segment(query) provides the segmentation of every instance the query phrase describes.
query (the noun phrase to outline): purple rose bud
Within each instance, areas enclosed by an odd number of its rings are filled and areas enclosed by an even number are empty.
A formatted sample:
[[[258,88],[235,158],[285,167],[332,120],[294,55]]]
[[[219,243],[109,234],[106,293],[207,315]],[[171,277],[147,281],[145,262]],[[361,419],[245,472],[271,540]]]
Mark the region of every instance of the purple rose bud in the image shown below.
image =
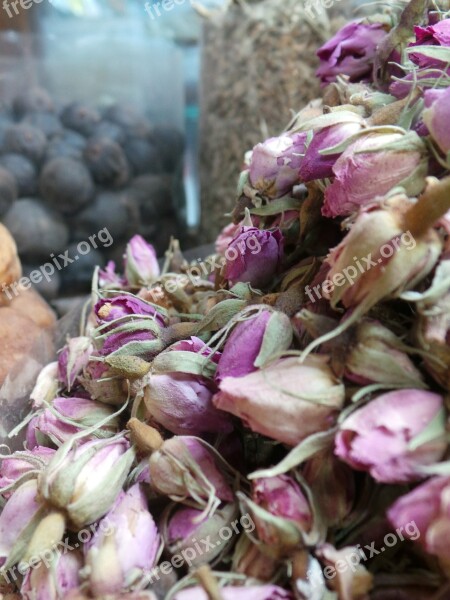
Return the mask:
[[[226,343],[216,373],[216,380],[220,382],[226,377],[241,377],[255,371],[274,355],[288,349],[292,343],[293,331],[289,318],[283,313],[277,311],[263,310],[256,312],[253,306],[241,313],[241,319],[237,318],[237,323]]]
[[[310,505],[298,483],[293,478],[286,475],[254,480],[252,488],[252,502],[241,495],[241,512],[247,511],[251,515],[256,526],[257,539],[263,544],[265,553],[275,558],[279,558],[290,555],[293,550],[303,544],[303,535],[308,533],[311,529],[313,524],[313,517]]]
[[[160,493],[170,497],[173,501],[181,501],[189,499],[203,509],[211,505],[212,498],[216,501],[216,505],[221,501],[230,502],[234,500],[233,492],[228,482],[231,468],[218,462],[218,457],[206,443],[196,438],[188,437],[174,437],[164,442],[160,449],[152,454],[150,460],[150,477],[152,486]],[[226,467],[228,475],[224,471]]]
[[[99,285],[101,289],[107,288],[114,289],[121,289],[126,283],[125,279],[116,273],[116,265],[114,261],[109,261],[106,266],[104,270],[99,270]]]
[[[252,155],[249,172],[251,185],[262,195],[270,199],[275,199],[289,194],[295,185],[300,183],[299,170],[305,150],[307,133],[298,133],[292,135],[284,134],[279,137],[270,138],[254,147]]]
[[[66,398],[62,397],[54,400],[50,408],[45,409],[37,418],[33,424],[34,429],[51,440],[54,444],[58,446],[71,439],[73,435],[86,429],[94,426],[111,416],[115,411],[104,404],[81,398]],[[111,437],[118,432],[119,422],[118,417],[108,421],[108,423],[97,430],[89,437],[100,438]]]
[[[388,511],[388,517],[393,526],[402,530],[404,537],[415,541],[423,547],[425,551],[438,557],[448,574],[450,562],[450,547],[449,542],[450,520],[450,509],[448,501],[450,490],[450,477],[444,476],[442,477],[434,477],[417,487],[412,491],[398,499]]]
[[[344,386],[338,381],[328,365],[326,357],[310,356],[301,364],[297,358],[290,358],[279,360],[263,369],[239,378],[227,377],[220,383],[220,391],[212,400],[219,409],[229,412],[242,419],[244,423],[254,431],[291,446],[295,446],[311,434],[326,430],[333,426],[337,415],[344,402]]]
[[[395,133],[368,134],[360,137],[348,147],[338,159],[332,169],[336,179],[326,190],[322,214],[327,217],[347,216],[373,201],[376,196],[383,196],[398,186],[402,186],[408,195],[413,196],[421,192],[425,185],[425,177],[427,173],[427,164],[425,148],[417,133],[411,131],[407,134]]]
[[[139,315],[153,317],[161,327],[165,327],[166,323],[166,319],[158,310],[155,306],[132,294],[125,294],[117,296],[102,299],[95,305],[94,310],[101,325],[125,317],[135,315]]]
[[[447,158],[450,151],[450,88],[441,90],[429,90],[425,92],[425,102],[427,107],[423,113],[423,120],[429,131],[433,139]]]
[[[125,261],[125,273],[127,281],[129,285],[139,287],[151,284],[160,276],[160,270],[154,247],[146,242],[143,237],[139,235],[135,235],[130,241],[127,246]]]
[[[256,288],[262,288],[268,286],[272,281],[279,268],[283,256],[284,242],[283,236],[279,228],[272,231],[258,229],[254,227],[241,227],[239,234],[232,241],[225,254],[226,263],[224,269],[224,277],[233,285],[239,282],[249,283]]]
[[[317,52],[321,62],[317,75],[324,84],[335,82],[338,75],[347,75],[352,83],[370,79],[374,63],[377,47],[384,39],[387,33],[383,25],[378,23],[366,24],[356,21],[347,24]]]
[[[450,19],[445,19],[435,24],[425,27],[417,26],[413,29],[416,36],[416,42],[409,44],[409,48],[420,46],[437,46],[450,47]],[[409,59],[419,67],[428,69],[433,68],[445,68],[448,62],[446,58],[441,59],[427,56],[419,51],[415,52],[408,52]]]
[[[271,585],[263,585],[261,586],[246,586],[242,587],[232,586],[221,588],[220,593],[223,600],[294,600],[291,593],[277,586]],[[208,600],[209,596],[201,587],[192,587],[176,593],[173,600]]]
[[[19,451],[0,459],[0,491],[5,498],[10,497],[12,490],[22,483],[29,479],[37,478],[39,472],[45,468],[54,454],[56,450],[46,447],[36,446],[31,450]]]
[[[176,435],[198,435],[206,433],[227,433],[231,431],[232,427],[229,417],[221,411],[215,408],[212,401],[213,395],[217,389],[214,383],[202,376],[179,372],[169,372],[158,374],[150,374],[145,380],[144,401],[151,420],[161,425]]]
[[[21,597],[25,600],[60,600],[67,597],[71,590],[77,589],[80,583],[80,571],[83,565],[82,556],[76,551],[72,551],[67,553],[54,552],[51,564],[44,562],[40,562],[36,568],[30,568],[23,581],[21,588]]]
[[[198,354],[204,357],[209,357],[216,365],[219,361],[221,354],[220,352],[215,352],[213,353],[212,349],[208,347],[206,343],[199,338],[194,336],[191,338],[177,342],[168,348],[168,351],[190,352]]]
[[[448,445],[445,439],[445,422],[446,418],[442,396],[421,390],[409,389],[385,393],[362,408],[352,413],[342,424],[335,440],[335,454],[355,469],[369,472],[376,481],[386,483],[400,483],[421,479],[420,467],[434,463],[442,458]]]
[[[90,356],[94,353],[94,348],[89,337],[76,337],[70,339],[60,354],[58,360],[58,375],[59,379],[65,386],[70,391],[76,382],[79,376],[88,363]]]
[[[125,438],[114,438],[110,440],[100,440],[90,441],[77,445],[70,441],[59,448],[45,470],[41,474],[39,480],[39,492],[41,497],[56,507],[65,510],[74,527],[81,528],[101,518],[111,509],[123,486],[135,457],[134,451]]]
[[[303,182],[308,182],[313,180],[333,177],[333,168],[341,153],[329,155],[320,154],[321,152],[339,145],[347,139],[361,130],[362,123],[344,123],[324,128],[315,132],[306,152],[300,171],[300,175]]]
[[[139,584],[145,574],[151,571],[157,559],[160,545],[160,538],[153,518],[148,510],[147,499],[138,483],[126,492],[121,492],[112,509],[100,523],[94,535],[85,548],[86,564],[90,589],[95,597],[123,592]]]
[[[184,556],[188,567],[195,567],[207,563],[211,563],[228,548],[234,541],[232,536],[227,540],[219,536],[224,528],[231,528],[231,524],[238,514],[235,504],[226,504],[210,516],[206,516],[199,510],[188,507],[176,508],[174,514],[167,516],[163,529],[165,546],[170,554]],[[201,552],[196,551],[195,543],[200,540],[208,540],[210,545]]]
[[[36,478],[24,483],[13,493],[0,513],[0,568],[7,569],[21,560],[25,554],[29,543],[35,530],[45,513],[44,507],[38,500],[38,484]]]

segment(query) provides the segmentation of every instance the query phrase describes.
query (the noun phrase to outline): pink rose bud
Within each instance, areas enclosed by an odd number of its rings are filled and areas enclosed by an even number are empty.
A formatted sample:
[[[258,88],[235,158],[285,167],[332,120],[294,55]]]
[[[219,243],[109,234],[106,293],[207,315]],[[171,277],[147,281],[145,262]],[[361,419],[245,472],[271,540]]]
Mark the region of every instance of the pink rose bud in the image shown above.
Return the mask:
[[[448,56],[445,52],[441,59],[438,52],[432,57],[425,54],[418,47],[417,51],[411,50],[415,47],[426,46],[435,46],[447,48],[450,46],[450,19],[444,19],[435,24],[424,27],[418,26],[414,27],[414,32],[416,37],[416,41],[409,44],[408,58],[415,64],[423,69],[443,69],[448,66]]]
[[[324,84],[335,82],[338,75],[347,75],[351,82],[355,82],[370,79],[378,46],[384,39],[387,34],[385,27],[379,23],[366,24],[362,22],[355,21],[347,24],[336,33],[334,37],[321,47],[317,53],[321,62],[317,75]]]
[[[374,201],[375,197],[385,195],[397,186],[403,187],[408,195],[413,196],[419,194],[424,188],[428,165],[425,146],[418,135],[413,130],[406,133],[369,133],[360,137],[348,146],[333,166],[334,182],[325,190],[325,201],[321,213],[327,217],[347,216]]]
[[[420,467],[431,464],[441,459],[446,450],[445,429],[446,416],[442,396],[421,390],[407,389],[390,392],[380,396],[365,406],[352,413],[342,424],[335,440],[335,454],[355,469],[369,472],[376,481],[386,483],[401,483],[421,479]]]
[[[212,516],[205,515],[202,511],[188,507],[176,508],[173,514],[168,514],[163,528],[165,547],[171,555],[182,555],[188,568],[199,566],[206,563],[211,563],[227,550],[235,542],[234,535],[223,535],[224,528],[234,532],[232,525],[233,520],[237,519],[238,513],[235,504],[226,504],[217,510]]]
[[[53,558],[51,564],[44,562],[40,562],[36,568],[32,568],[27,572],[20,589],[23,600],[61,600],[66,599],[71,590],[76,590],[80,583],[80,571],[83,565],[82,556],[76,551],[72,551],[67,553],[54,552]]]
[[[181,502],[187,499],[202,509],[211,506],[212,499],[217,506],[221,501],[231,502],[235,499],[229,483],[232,479],[231,470],[225,463],[219,462],[219,457],[208,444],[199,439],[190,437],[174,437],[165,441],[159,450],[152,454],[150,460],[150,477],[151,483],[155,490],[175,501]]]
[[[94,311],[101,325],[107,323],[126,317],[131,317],[135,315],[147,316],[155,319],[161,327],[165,327],[167,323],[166,319],[159,311],[157,307],[132,294],[124,294],[108,298],[104,298],[95,304]]]
[[[140,583],[146,573],[152,570],[155,565],[158,556],[160,545],[160,538],[154,520],[147,507],[147,499],[138,483],[126,492],[121,492],[114,506],[100,523],[93,537],[85,547],[86,565],[86,572],[91,592],[96,597],[123,592],[129,590]]]
[[[400,529],[405,539],[416,541],[430,554],[438,557],[442,566],[448,575],[450,564],[450,546],[449,542],[450,522],[450,509],[448,501],[450,490],[450,476],[434,477],[417,487],[412,491],[398,499],[388,511],[388,517],[393,526]]]
[[[312,139],[306,151],[300,170],[300,175],[303,182],[333,177],[333,168],[337,160],[342,152],[331,154],[322,154],[322,152],[339,145],[361,130],[363,122],[361,118],[361,123],[353,122],[338,124],[315,131]]]
[[[149,318],[136,318],[117,323],[108,327],[100,326],[97,330],[97,334],[96,338],[100,352],[104,356],[137,356],[146,359],[151,359],[164,349],[164,345],[161,340],[163,330],[165,326],[160,315]]]
[[[321,451],[303,464],[302,469],[302,475],[310,487],[323,522],[329,527],[341,526],[352,510],[356,496],[356,487],[355,474],[353,470],[334,456],[332,450]]]
[[[289,318],[282,312],[270,310],[258,310],[254,307],[249,307],[236,317],[237,324],[226,342],[216,373],[216,380],[220,382],[226,377],[240,377],[248,374],[258,369],[271,357],[288,349],[293,341],[293,331]]]
[[[15,490],[0,513],[0,568],[6,571],[13,565],[19,562],[24,556],[33,534],[37,526],[44,516],[46,512],[43,506],[38,500],[38,484],[35,478],[24,483]]]
[[[173,433],[179,435],[198,435],[209,432],[214,433],[222,432],[226,433],[232,431],[232,425],[228,416],[215,408],[212,402],[212,398],[217,389],[212,379],[216,369],[216,363],[220,355],[211,356],[211,350],[197,337],[190,340],[184,340],[173,345],[167,351],[160,354],[153,363],[153,372],[145,378],[144,401],[151,420],[161,425]]]
[[[144,400],[148,413],[153,421],[157,422],[176,435],[197,435],[208,433],[231,432],[232,426],[228,416],[215,408],[212,401],[215,389],[214,385],[203,378],[193,375],[185,374],[170,373],[152,375],[146,379],[146,383]]]
[[[45,366],[40,372],[37,378],[36,383],[30,395],[33,407],[35,409],[44,407],[56,397],[59,388],[58,377],[58,362],[52,362]]]
[[[247,283],[256,288],[263,288],[272,283],[275,275],[279,269],[283,257],[284,239],[279,228],[272,231],[243,226],[230,244],[225,254],[226,262],[223,273],[225,278],[233,285],[240,282]]]
[[[345,362],[345,376],[352,381],[361,385],[367,385],[373,383],[383,383],[389,386],[412,387],[421,388],[425,387],[422,375],[414,365],[406,352],[411,350],[403,341],[380,323],[369,319],[363,319],[358,323],[352,336]],[[340,347],[337,352],[342,352]]]
[[[51,448],[36,446],[31,450],[19,451],[0,459],[0,493],[6,498],[10,497],[12,491],[27,480],[37,478],[39,472],[45,468],[56,451]]]
[[[279,360],[267,367],[243,377],[227,377],[220,383],[220,391],[214,398],[214,404],[219,408],[241,418],[246,426],[256,432],[291,446],[296,445],[311,434],[327,430],[333,426],[344,401],[344,386],[336,378],[327,363],[327,358],[320,356],[309,356],[302,364],[296,357]]]
[[[114,261],[109,261],[104,270],[100,269],[99,274],[99,287],[103,289],[107,288],[117,290],[121,289],[126,283],[125,279],[116,273],[116,265]]]
[[[64,444],[58,449],[48,466],[40,475],[39,482],[39,492],[41,497],[56,507],[65,510],[73,526],[80,529],[104,516],[111,508],[119,494],[128,475],[136,454],[125,438],[114,438],[110,440],[95,440],[76,445],[71,441]]]
[[[299,170],[302,162],[307,136],[305,132],[295,134],[284,134],[278,137],[271,138],[255,146],[251,158],[249,173],[251,185],[262,195],[270,199],[280,198],[290,193],[295,185],[300,183]]]
[[[439,90],[430,90],[425,92],[425,102],[430,106],[423,111],[423,120],[429,131],[433,139],[446,157],[450,151],[450,88]]]
[[[221,588],[220,592],[222,600],[294,600],[291,593],[277,586],[271,585],[264,585],[262,586],[247,586],[243,587],[229,586]],[[208,600],[209,596],[203,589],[197,586],[177,592],[172,600]]]
[[[256,526],[256,537],[264,546],[261,551],[275,558],[288,557],[294,549],[303,545],[304,534],[311,530],[313,522],[313,517],[309,503],[299,485],[293,478],[285,475],[275,477],[265,478],[254,481],[252,488],[252,501],[240,494],[241,506],[241,512],[249,512]]]
[[[154,247],[146,242],[143,237],[139,235],[135,235],[130,241],[127,246],[125,260],[125,273],[128,284],[132,286],[139,287],[145,286],[154,282],[160,276],[160,270]]]
[[[122,379],[117,376],[105,363],[93,360],[91,360],[86,367],[82,378],[80,378],[80,383],[92,399],[108,405],[117,406],[123,405],[127,398],[127,394],[124,388]]]
[[[76,337],[70,339],[59,355],[58,362],[58,373],[59,379],[69,391],[73,388],[83,370],[87,366],[90,357],[94,352],[94,348],[89,337]]]
[[[240,224],[231,223],[223,228],[223,229],[217,238],[215,243],[215,247],[216,253],[220,255],[224,255],[228,247],[240,230]]]
[[[104,404],[81,398],[56,398],[51,404],[51,407],[44,410],[33,422],[33,428],[42,435],[58,446],[72,438],[74,434],[94,426],[111,416],[115,411]],[[119,422],[117,417],[112,419],[93,433],[90,437],[97,438],[111,437],[118,432]]]
[[[340,301],[347,308],[357,309],[357,314],[362,315],[381,300],[398,296],[424,278],[434,268],[442,249],[442,243],[436,232],[431,228],[416,240],[409,231],[404,232],[400,216],[405,209],[411,207],[411,203],[405,196],[397,196],[389,201],[389,205],[385,208],[373,206],[360,212],[349,232],[340,244],[330,252],[327,261],[331,268],[327,277],[327,288],[323,287],[324,296],[330,298],[332,308],[336,308]]]

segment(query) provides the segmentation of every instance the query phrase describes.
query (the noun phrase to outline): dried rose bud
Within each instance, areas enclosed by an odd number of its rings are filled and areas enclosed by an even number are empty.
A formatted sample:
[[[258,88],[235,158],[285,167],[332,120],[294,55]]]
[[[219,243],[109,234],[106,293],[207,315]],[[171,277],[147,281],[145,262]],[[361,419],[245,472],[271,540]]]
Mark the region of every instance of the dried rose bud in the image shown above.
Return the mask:
[[[442,243],[436,232],[430,228],[416,239],[409,231],[404,231],[401,216],[404,207],[411,207],[411,202],[403,195],[391,199],[388,208],[370,207],[360,212],[349,232],[340,244],[332,250],[327,259],[330,269],[327,278],[329,285],[322,287],[324,295],[330,299],[332,308],[336,308],[340,301],[347,308],[353,308],[356,314],[361,315],[365,313],[382,299],[396,297],[423,279],[432,269],[437,261],[442,249]]]
[[[274,585],[264,585],[260,586],[246,586],[242,587],[232,586],[228,586],[220,589],[220,592],[222,600],[293,600],[292,594],[288,591]],[[177,592],[172,600],[209,600],[208,594],[201,587],[193,587]]]
[[[408,348],[398,337],[380,323],[369,319],[362,319],[357,325],[349,346],[349,350],[345,358],[345,376],[352,381],[361,385],[366,385],[372,383],[381,383],[391,386],[414,387],[421,388],[425,387],[422,375],[414,365],[406,352]]]
[[[146,242],[143,237],[139,235],[135,235],[127,245],[125,261],[125,273],[128,284],[132,286],[140,287],[148,285],[154,282],[160,276],[160,270],[154,247]]]
[[[347,75],[352,83],[370,78],[373,67],[378,45],[383,41],[387,34],[385,27],[379,23],[366,24],[360,21],[354,21],[346,25],[336,33],[334,37],[321,47],[317,53],[321,62],[317,75],[324,84],[336,81],[337,76]]]
[[[179,373],[151,374],[146,380],[144,400],[149,415],[152,420],[160,424],[173,433],[179,435],[189,434],[197,435],[209,432],[215,433],[231,431],[232,427],[228,416],[215,408],[212,402],[213,395],[216,389],[212,383],[199,376]]]
[[[300,170],[300,175],[303,182],[308,182],[313,180],[333,177],[333,168],[342,151],[334,154],[322,154],[322,152],[341,144],[353,135],[359,132],[362,127],[363,120],[361,118],[360,122],[354,122],[342,123],[320,129],[315,131],[312,139],[307,148]]]
[[[69,553],[64,553],[54,552],[51,564],[44,562],[40,562],[36,568],[30,568],[25,577],[20,589],[23,600],[59,600],[66,599],[69,593],[78,588],[80,581],[80,573],[83,563],[81,555],[76,550]]]
[[[448,56],[445,52],[441,59],[438,52],[430,56],[420,48],[415,51],[412,48],[427,46],[436,46],[445,48],[450,46],[450,19],[443,19],[443,20],[425,27],[415,26],[414,31],[416,37],[416,41],[409,44],[408,58],[419,67],[428,69],[435,68],[443,69],[448,66]]]
[[[160,539],[156,525],[152,516],[148,510],[146,498],[138,483],[126,492],[121,492],[113,507],[99,525],[93,537],[85,547],[86,567],[86,573],[91,591],[95,597],[123,592],[131,589],[141,581],[145,573],[151,570],[155,565],[160,545]]]
[[[95,351],[90,338],[81,336],[70,339],[60,354],[58,360],[58,375],[59,379],[70,392],[83,370],[87,366],[90,357]]]
[[[165,441],[159,450],[151,455],[150,462],[150,477],[152,486],[160,493],[169,496],[172,500],[180,502],[189,499],[192,505],[193,500],[201,508],[208,507],[213,499],[217,506],[221,501],[232,502],[234,497],[233,493],[223,469],[223,465],[218,463],[218,457],[210,446],[200,439],[189,437],[174,437]]]
[[[223,274],[232,286],[239,282],[248,283],[256,288],[262,288],[268,286],[272,281],[279,268],[283,256],[284,240],[281,230],[277,229],[272,231],[243,226],[228,247],[225,257],[226,261]]]
[[[73,526],[79,528],[98,520],[108,512],[118,496],[122,488],[135,457],[135,453],[125,438],[117,438],[110,440],[89,441],[75,446],[72,441],[66,443],[58,449],[48,466],[39,476],[39,492],[41,497],[56,507],[65,510]]]
[[[428,166],[425,146],[419,136],[413,131],[398,133],[398,127],[396,131],[383,133],[368,133],[360,137],[349,146],[336,161],[333,168],[335,179],[325,192],[325,201],[321,213],[327,217],[347,216],[372,202],[376,196],[383,196],[399,185],[403,187],[408,195],[413,196],[420,193],[424,189]]]
[[[431,464],[441,459],[446,450],[445,429],[446,416],[442,396],[421,390],[408,389],[390,392],[382,395],[351,414],[342,424],[335,440],[335,454],[355,469],[369,472],[376,481],[386,483],[400,483],[421,479],[420,467]]]
[[[233,556],[232,569],[233,572],[244,574],[248,577],[257,579],[261,581],[271,581],[278,567],[277,561],[261,552],[259,546],[251,541],[247,535],[241,535],[236,545]]]
[[[45,510],[42,504],[37,500],[38,490],[38,482],[34,479],[24,483],[13,493],[0,513],[0,568],[6,570],[13,565],[19,562],[24,556],[33,534],[39,523],[45,514]]]
[[[250,184],[262,195],[271,199],[279,198],[290,193],[294,186],[300,182],[299,172],[305,148],[307,133],[290,134],[284,134],[278,137],[271,138],[253,148],[249,170]]]
[[[33,428],[42,435],[58,446],[72,438],[74,434],[95,426],[114,414],[114,410],[104,404],[81,398],[56,398],[51,404],[51,407],[45,409],[33,422]],[[111,437],[118,432],[119,421],[116,416],[94,432],[91,437],[96,437],[100,438]]]
[[[220,383],[220,391],[212,400],[219,409],[229,412],[242,419],[246,425],[256,432],[291,446],[296,445],[311,434],[331,428],[344,401],[344,386],[335,377],[328,365],[326,357],[318,356],[309,356],[302,364],[296,357],[279,360],[263,369],[239,378],[227,377]]]
[[[151,318],[138,318],[120,323],[108,327],[102,326],[97,330],[96,340],[100,349],[100,353],[104,356],[137,356],[146,359],[151,359],[164,349],[164,345],[161,340],[162,336],[162,331],[164,327],[161,322],[160,316],[155,316]]]
[[[425,92],[425,102],[428,107],[423,112],[423,120],[429,131],[432,137],[446,157],[450,151],[450,128],[448,124],[450,119],[450,88],[439,90],[430,90]]]
[[[341,526],[352,510],[356,496],[356,484],[354,471],[334,456],[332,451],[325,450],[320,452],[304,463],[301,473],[311,489],[323,521],[330,527]]]
[[[284,313],[267,309],[255,312],[255,307],[250,307],[235,317],[237,324],[226,342],[216,373],[216,380],[220,382],[226,377],[240,377],[255,371],[274,355],[282,352],[290,347],[293,339],[293,330],[289,319]]]
[[[357,547],[345,547],[338,550],[328,543],[320,546],[316,549],[316,554],[325,566],[324,572],[328,574],[330,585],[338,594],[342,600],[349,600],[366,598],[373,586],[373,575],[367,571],[365,567],[360,564],[362,557]],[[341,564],[352,566],[343,570]]]
[[[153,363],[153,372],[145,378],[144,400],[150,419],[177,435],[198,435],[205,433],[231,432],[232,427],[229,417],[215,408],[212,402],[213,395],[217,389],[212,379],[221,353],[215,353],[198,338],[193,337],[188,340],[183,340],[173,345],[165,352],[158,355]]]
[[[51,402],[55,397],[58,391],[58,362],[52,362],[44,367],[40,372],[38,376],[33,390],[31,393],[30,398],[33,404],[33,408],[40,408]]]
[[[210,516],[206,516],[199,510],[187,507],[176,508],[174,514],[167,514],[163,528],[163,535],[166,548],[171,555],[180,555],[189,568],[212,562],[226,551],[234,541],[232,536],[225,540],[221,535],[223,528],[231,528],[232,521],[237,518],[238,512],[235,504],[226,504]],[[198,541],[204,541],[201,546]]]
[[[99,287],[102,289],[108,288],[117,290],[122,288],[126,283],[125,279],[116,273],[116,265],[114,261],[109,261],[104,270],[100,269],[99,274]]]
[[[313,523],[313,517],[310,505],[298,483],[292,477],[285,475],[275,477],[258,479],[253,482],[251,501],[244,496],[240,494],[242,512],[247,511],[251,516],[256,526],[256,537],[262,545],[261,550],[270,556],[277,558],[289,556],[294,549],[304,544],[304,535],[311,531]]]
[[[165,327],[167,323],[166,319],[157,307],[132,294],[123,294],[116,296],[100,300],[94,307],[94,311],[101,325],[102,324],[109,323],[121,318],[135,315],[139,315],[153,317],[161,327]]]
[[[449,543],[450,519],[450,509],[448,501],[450,490],[450,476],[434,477],[417,487],[412,491],[398,499],[388,511],[388,517],[393,526],[401,530],[404,537],[417,542],[430,554],[438,557],[442,566],[448,575],[450,571],[450,547]]]
[[[238,224],[230,223],[229,225],[225,226],[217,238],[215,243],[215,247],[216,253],[220,255],[224,255],[228,247],[238,233],[240,229],[240,225]]]
[[[82,377],[80,377],[80,382],[83,387],[89,394],[92,399],[108,405],[117,406],[123,405],[127,398],[127,394],[124,390],[122,379],[117,376],[112,369],[102,362],[91,360],[85,369]]]
[[[17,488],[17,486],[29,479],[37,478],[40,471],[44,469],[56,451],[51,448],[36,446],[31,450],[19,451],[0,459],[0,491],[5,498],[10,497],[11,491]]]

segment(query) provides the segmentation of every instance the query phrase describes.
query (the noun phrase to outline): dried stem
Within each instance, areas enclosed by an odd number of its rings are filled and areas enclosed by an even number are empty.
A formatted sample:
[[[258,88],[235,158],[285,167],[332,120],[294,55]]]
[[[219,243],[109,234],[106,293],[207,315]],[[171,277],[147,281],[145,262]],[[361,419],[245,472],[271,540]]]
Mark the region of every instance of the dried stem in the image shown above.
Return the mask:
[[[425,191],[414,206],[405,214],[403,227],[405,231],[410,231],[414,237],[419,237],[435,224],[437,220],[445,214],[450,208],[450,176],[438,181],[430,180],[428,185]]]

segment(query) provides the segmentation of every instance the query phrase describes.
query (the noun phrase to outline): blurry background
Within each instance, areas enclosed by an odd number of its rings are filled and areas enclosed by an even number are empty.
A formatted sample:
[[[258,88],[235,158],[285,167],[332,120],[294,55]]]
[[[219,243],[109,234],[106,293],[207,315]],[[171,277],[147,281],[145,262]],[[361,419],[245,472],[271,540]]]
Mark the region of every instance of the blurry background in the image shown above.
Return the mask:
[[[77,244],[106,227],[115,241],[106,248],[100,245],[37,287],[49,299],[86,292],[95,266],[113,260],[120,265],[127,238],[140,232],[163,255],[172,236],[179,238],[184,249],[212,242],[229,219],[225,215],[234,206],[237,183],[246,150],[264,138],[281,132],[293,114],[319,93],[313,74],[317,64],[314,51],[338,24],[346,3],[341,0],[334,14],[318,2],[312,19],[298,0],[166,0],[162,2],[135,0],[7,0],[0,8],[0,218],[15,236],[26,274],[66,249],[72,257]]]

